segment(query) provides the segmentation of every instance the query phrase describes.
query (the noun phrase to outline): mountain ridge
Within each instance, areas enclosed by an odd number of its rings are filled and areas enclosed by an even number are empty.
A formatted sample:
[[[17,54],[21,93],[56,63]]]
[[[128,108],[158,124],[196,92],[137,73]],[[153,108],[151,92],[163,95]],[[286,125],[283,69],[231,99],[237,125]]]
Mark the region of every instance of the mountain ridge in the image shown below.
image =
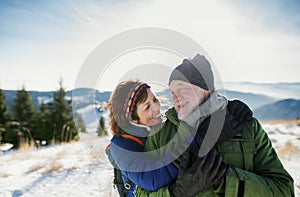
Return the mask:
[[[238,99],[243,101],[254,111],[254,115],[260,120],[269,120],[288,119],[299,118],[300,116],[297,112],[300,111],[300,105],[297,103],[300,102],[297,98],[282,99],[262,94],[246,92],[242,92],[230,90],[223,90],[219,92],[223,93],[229,99]],[[66,96],[73,99],[73,104],[74,110],[78,110],[91,106],[87,109],[93,110],[88,112],[90,114],[94,114],[93,109],[99,109],[99,106],[103,105],[103,103],[108,103],[111,95],[110,91],[101,92],[95,89],[87,88],[80,88],[72,90],[66,91]],[[52,96],[55,91],[28,91],[37,110],[40,103],[43,102],[51,102]],[[17,90],[1,90],[6,94],[5,101],[9,108],[9,113],[11,113],[11,106],[13,105]],[[166,97],[170,100],[164,102],[164,110],[166,110],[168,106],[166,105],[172,105],[171,96],[171,92],[167,89],[157,93],[158,96]],[[283,108],[288,108],[290,112],[285,112]],[[283,105],[280,103],[284,103]]]

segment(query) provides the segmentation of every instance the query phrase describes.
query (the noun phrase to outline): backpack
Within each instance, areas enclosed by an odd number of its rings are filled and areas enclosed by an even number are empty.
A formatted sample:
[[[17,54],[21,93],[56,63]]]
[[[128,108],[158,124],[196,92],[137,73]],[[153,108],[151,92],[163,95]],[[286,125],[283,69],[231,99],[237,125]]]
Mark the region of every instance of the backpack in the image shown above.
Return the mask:
[[[134,185],[134,183],[130,180],[128,179],[124,182],[122,178],[122,174],[121,170],[117,167],[116,163],[113,158],[110,151],[110,145],[109,143],[105,150],[106,153],[110,162],[114,168],[114,172],[113,185],[115,189],[116,187],[120,196],[121,197],[127,197],[128,192]],[[139,139],[136,137],[126,134],[124,134],[120,135],[124,138],[130,139],[140,144],[141,145],[143,145],[143,142]]]

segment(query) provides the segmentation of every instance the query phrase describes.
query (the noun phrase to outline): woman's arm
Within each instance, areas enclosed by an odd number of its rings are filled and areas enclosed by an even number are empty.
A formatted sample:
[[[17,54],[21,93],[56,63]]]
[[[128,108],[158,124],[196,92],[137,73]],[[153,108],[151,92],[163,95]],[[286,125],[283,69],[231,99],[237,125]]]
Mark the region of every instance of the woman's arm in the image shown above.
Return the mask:
[[[178,174],[178,170],[172,163],[168,163],[168,161],[172,161],[170,155],[166,155],[166,156],[159,159],[154,159],[148,154],[141,151],[137,146],[136,142],[131,140],[120,137],[114,137],[112,140],[110,151],[117,165],[130,180],[134,183],[147,190],[152,191],[156,191],[160,188],[169,184],[176,178]]]

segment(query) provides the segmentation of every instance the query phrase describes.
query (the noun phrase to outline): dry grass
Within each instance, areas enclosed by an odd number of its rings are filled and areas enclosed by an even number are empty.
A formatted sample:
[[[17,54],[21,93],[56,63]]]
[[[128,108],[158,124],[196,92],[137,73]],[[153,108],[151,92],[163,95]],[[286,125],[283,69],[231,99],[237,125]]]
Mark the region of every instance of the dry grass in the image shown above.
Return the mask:
[[[44,175],[59,171],[63,166],[62,164],[58,163],[54,163],[56,162],[53,163],[44,171],[41,173]]]
[[[34,166],[33,165],[30,169],[29,167],[28,173],[31,173],[39,170],[45,167],[45,164],[39,164]]]
[[[19,149],[17,150],[24,152],[30,151],[34,149],[35,147],[34,143],[30,143],[24,142],[25,143],[21,143]]]
[[[15,160],[26,160],[30,159],[34,157],[34,153],[31,151],[26,151],[22,152],[18,152],[17,154],[15,154],[6,161]]]
[[[66,155],[69,154],[67,151],[63,150],[63,151],[57,153],[54,157],[56,159],[67,157]]]
[[[291,157],[299,152],[298,148],[289,141],[287,141],[284,146],[280,147],[277,148],[278,151],[277,152],[279,156],[279,157],[284,158],[290,159]]]
[[[61,151],[57,153],[52,157],[48,159],[50,159],[50,160],[46,162],[40,163],[31,167],[27,172],[29,173],[37,171],[43,169],[43,170],[41,173],[44,175],[49,174],[53,172],[57,172],[58,171],[64,167],[62,164],[56,161],[62,158],[67,157],[67,154],[69,154],[65,151]],[[78,168],[74,166],[73,166],[66,170],[75,170]]]
[[[0,172],[0,177],[4,178],[8,178],[10,175],[6,172]]]
[[[65,170],[70,171],[74,171],[78,169],[79,168],[75,166],[71,166],[73,167],[69,167],[69,168]]]
[[[293,120],[281,120],[267,121],[261,121],[262,124],[295,124],[300,125],[300,119],[297,119]]]

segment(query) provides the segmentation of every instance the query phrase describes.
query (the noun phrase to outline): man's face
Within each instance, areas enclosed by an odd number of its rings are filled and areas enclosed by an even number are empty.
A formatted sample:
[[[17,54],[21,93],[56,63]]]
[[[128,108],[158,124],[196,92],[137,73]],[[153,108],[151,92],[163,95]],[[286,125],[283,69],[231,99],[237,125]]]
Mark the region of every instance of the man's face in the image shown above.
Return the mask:
[[[172,93],[172,97],[178,116],[179,119],[183,119],[185,118],[192,112],[202,103],[203,103],[205,99],[208,94],[208,91],[190,83],[184,81],[178,80],[173,80],[170,84],[170,89]]]

